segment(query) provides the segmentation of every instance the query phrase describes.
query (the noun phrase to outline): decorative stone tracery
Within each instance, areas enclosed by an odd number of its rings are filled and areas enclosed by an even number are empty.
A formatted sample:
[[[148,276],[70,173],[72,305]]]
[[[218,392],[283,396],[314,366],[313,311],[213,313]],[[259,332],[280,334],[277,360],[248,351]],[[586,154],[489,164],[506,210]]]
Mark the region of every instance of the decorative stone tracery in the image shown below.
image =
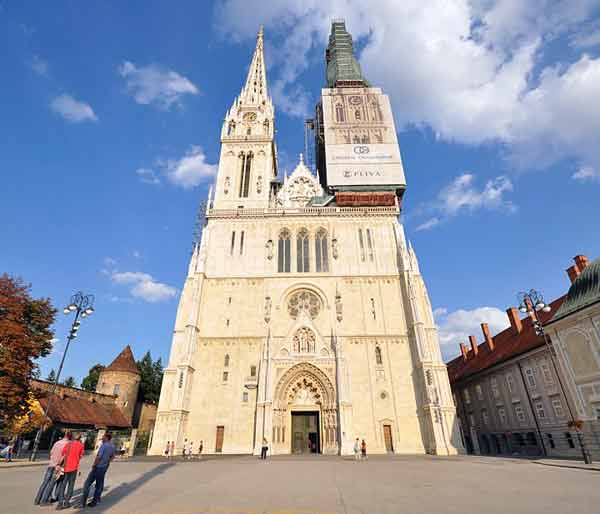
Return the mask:
[[[308,290],[300,290],[291,295],[288,301],[288,313],[292,319],[297,319],[302,312],[312,319],[314,319],[318,316],[321,309],[321,302],[318,296],[314,293]]]

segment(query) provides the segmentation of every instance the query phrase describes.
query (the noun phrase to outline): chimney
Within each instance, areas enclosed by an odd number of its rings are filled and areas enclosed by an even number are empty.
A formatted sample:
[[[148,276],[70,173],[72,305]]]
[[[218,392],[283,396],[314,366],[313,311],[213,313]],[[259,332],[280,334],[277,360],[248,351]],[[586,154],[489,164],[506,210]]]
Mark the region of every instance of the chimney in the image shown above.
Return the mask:
[[[575,265],[579,272],[580,273],[586,268],[589,262],[589,259],[584,255],[577,255],[572,259],[575,263]]]
[[[517,308],[513,307],[509,307],[506,311],[509,319],[509,321],[515,335],[521,334],[522,329],[522,324],[519,312]]]
[[[490,334],[488,323],[481,323],[481,327],[484,338],[489,350],[492,351],[494,350],[494,342]]]
[[[468,352],[467,348],[464,343],[461,342],[460,344],[460,348],[463,359],[465,362],[468,358]]]
[[[580,272],[579,268],[575,265],[573,265],[566,270],[567,273],[572,284],[579,276]]]
[[[469,339],[474,356],[477,356],[478,354],[478,347],[476,337],[470,334]]]

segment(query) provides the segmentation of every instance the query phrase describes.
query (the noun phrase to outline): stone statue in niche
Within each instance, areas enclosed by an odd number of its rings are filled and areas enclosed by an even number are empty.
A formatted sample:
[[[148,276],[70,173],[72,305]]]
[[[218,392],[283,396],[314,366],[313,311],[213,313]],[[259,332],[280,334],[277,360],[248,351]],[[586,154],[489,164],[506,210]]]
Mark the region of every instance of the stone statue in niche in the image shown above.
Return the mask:
[[[228,175],[225,179],[224,184],[224,194],[227,195],[229,191],[231,185],[231,181],[229,176]]]
[[[336,237],[334,236],[332,239],[332,255],[334,259],[337,259],[338,257],[338,241]]]
[[[335,299],[336,315],[338,322],[341,322],[343,318],[343,308],[341,295],[337,291]]]
[[[257,180],[256,189],[257,187],[257,192],[259,195],[262,191],[262,176],[258,176]]]
[[[268,260],[272,260],[273,256],[273,250],[274,244],[272,239],[269,239],[266,244],[265,246],[267,253],[267,258]]]
[[[269,323],[271,318],[271,313],[272,301],[270,296],[265,297],[264,314],[264,318],[266,323]]]

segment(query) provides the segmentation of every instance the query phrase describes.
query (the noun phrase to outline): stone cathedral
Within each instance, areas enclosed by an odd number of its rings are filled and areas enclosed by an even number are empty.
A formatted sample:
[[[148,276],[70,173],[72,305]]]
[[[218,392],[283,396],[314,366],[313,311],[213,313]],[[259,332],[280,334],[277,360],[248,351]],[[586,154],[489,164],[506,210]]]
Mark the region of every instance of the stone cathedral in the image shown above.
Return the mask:
[[[366,439],[369,453],[426,453],[450,455],[462,450],[446,368],[442,360],[431,307],[415,254],[406,240],[399,218],[405,180],[389,98],[364,78],[343,20],[334,22],[325,55],[327,87],[322,90],[313,121],[316,169],[311,171],[301,156],[295,170],[281,181],[278,177],[274,106],[269,95],[263,51],[263,29],[259,31],[246,82],[225,117],[220,136],[220,159],[214,188],[209,194],[201,242],[194,247],[177,313],[169,361],[165,372],[150,454],[163,454],[167,441],[175,441],[176,454],[181,452],[185,440],[204,445],[204,453],[258,454],[264,437],[272,454],[308,453],[351,454],[355,438]]]

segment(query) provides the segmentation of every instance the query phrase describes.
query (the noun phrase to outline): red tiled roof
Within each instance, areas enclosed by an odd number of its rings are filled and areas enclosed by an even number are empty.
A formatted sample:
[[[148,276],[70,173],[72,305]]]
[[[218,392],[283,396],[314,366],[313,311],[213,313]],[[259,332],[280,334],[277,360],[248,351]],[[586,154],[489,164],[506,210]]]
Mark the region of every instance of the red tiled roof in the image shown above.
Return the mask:
[[[52,421],[68,425],[88,425],[96,427],[103,427],[126,428],[131,426],[116,405],[105,405],[88,400],[83,398],[55,395],[52,400],[48,415]],[[47,408],[48,396],[44,396],[38,399],[43,409]]]
[[[107,371],[121,371],[134,373],[139,375],[139,370],[137,366],[131,349],[128,344],[107,368],[104,369]]]
[[[537,335],[530,318],[526,316],[522,321],[522,331],[516,335],[512,326],[492,337],[495,349],[491,351],[485,342],[478,345],[478,354],[474,355],[473,350],[469,349],[466,361],[462,355],[446,363],[451,384],[455,382],[468,377],[509,359],[545,344],[543,338]],[[565,299],[566,294],[550,303],[551,311],[548,313],[541,311],[537,313],[542,325],[549,321]]]

